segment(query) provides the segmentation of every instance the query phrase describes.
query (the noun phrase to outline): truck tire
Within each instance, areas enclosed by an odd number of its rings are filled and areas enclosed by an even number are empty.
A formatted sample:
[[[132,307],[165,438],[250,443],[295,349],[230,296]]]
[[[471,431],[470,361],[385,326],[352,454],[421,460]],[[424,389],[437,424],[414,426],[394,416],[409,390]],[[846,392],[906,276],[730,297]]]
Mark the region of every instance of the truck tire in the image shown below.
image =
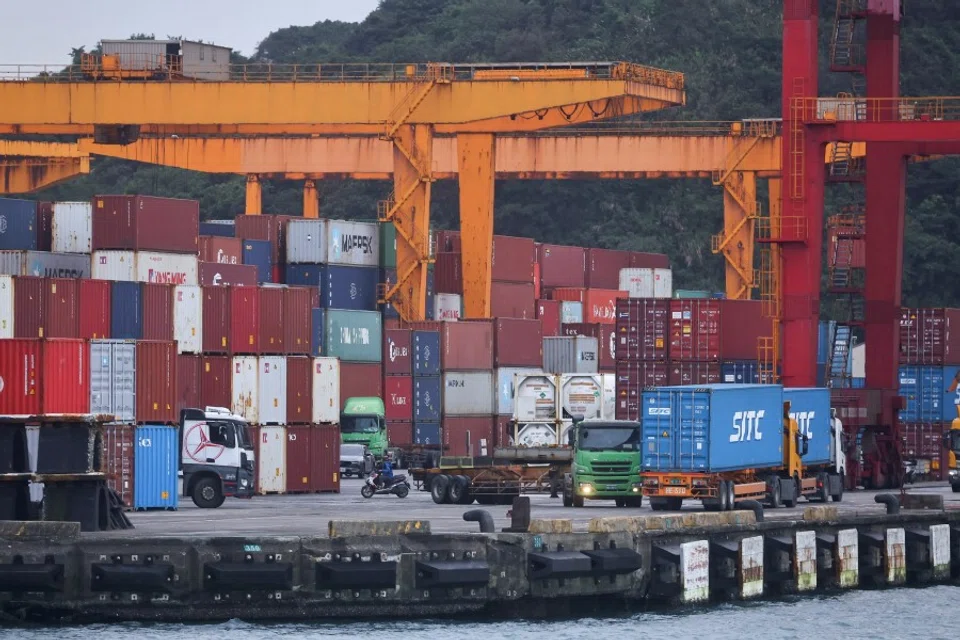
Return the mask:
[[[817,476],[817,481],[820,486],[817,493],[817,497],[821,502],[826,503],[830,500],[829,488],[830,480],[830,476],[825,472],[820,472]]]
[[[572,506],[575,508],[580,508],[584,507],[584,497],[579,495],[574,494],[572,497]]]
[[[448,487],[450,483],[450,478],[445,475],[437,475],[432,479],[430,490],[432,498],[435,504],[444,504],[447,499]]]
[[[724,512],[733,509],[729,499],[729,483],[726,481],[721,481],[718,488],[719,496],[718,498],[719,502],[719,511]]]
[[[728,481],[728,510],[735,510],[736,499],[735,488],[735,483],[732,481]]]
[[[682,508],[683,498],[677,498],[673,497],[667,499],[667,509],[671,511],[680,511]]]
[[[797,493],[800,485],[793,479],[788,480],[783,480],[781,484],[785,483],[788,488],[792,485],[791,497],[787,498],[783,498],[783,505],[787,508],[795,508],[798,500]]]
[[[667,500],[664,498],[656,498],[650,497],[649,502],[650,506],[653,511],[665,511],[667,508]]]
[[[450,483],[447,490],[447,502],[451,504],[470,504],[467,502],[469,491],[469,479],[464,476],[451,476]]]
[[[776,476],[771,476],[767,482],[768,489],[767,490],[767,497],[768,503],[771,508],[781,508],[781,491],[780,478]]]
[[[951,484],[952,492],[955,493],[960,493],[960,484],[953,484],[952,486]],[[837,501],[839,500],[834,500]]]
[[[225,500],[219,481],[210,477],[205,477],[197,481],[194,485],[191,495],[193,501],[196,506],[200,508],[217,508],[221,506]]]
[[[845,480],[844,475],[838,474],[836,475],[837,481],[837,492],[831,495],[833,502],[841,502],[843,498]]]
[[[643,498],[642,494],[637,496],[633,496],[625,499],[627,504],[625,506],[632,508],[642,508],[643,504]]]
[[[471,481],[469,477],[465,476],[459,476],[463,481],[465,485],[461,500],[457,503],[463,505],[469,505],[474,502],[474,498],[472,494],[471,487]]]
[[[573,507],[573,502],[572,497],[570,493],[564,489],[562,494],[563,506],[566,507]]]

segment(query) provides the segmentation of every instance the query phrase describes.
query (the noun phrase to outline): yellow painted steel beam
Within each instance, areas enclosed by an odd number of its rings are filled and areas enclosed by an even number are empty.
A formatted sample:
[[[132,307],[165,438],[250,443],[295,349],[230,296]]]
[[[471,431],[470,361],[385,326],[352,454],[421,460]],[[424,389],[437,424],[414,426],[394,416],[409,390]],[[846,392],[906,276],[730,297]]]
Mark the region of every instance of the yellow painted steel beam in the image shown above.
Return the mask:
[[[18,157],[49,158],[76,158],[89,156],[89,152],[82,151],[77,143],[66,143],[31,141],[9,140],[0,139],[0,158],[9,156]]]
[[[80,175],[90,173],[90,157],[86,157],[47,158],[26,158],[0,157],[0,194],[22,194],[35,192]]]
[[[464,314],[466,318],[487,318],[491,316],[491,290],[493,246],[496,148],[494,136],[487,134],[462,134],[457,140],[458,151],[460,218],[462,246],[462,270],[464,301]]]

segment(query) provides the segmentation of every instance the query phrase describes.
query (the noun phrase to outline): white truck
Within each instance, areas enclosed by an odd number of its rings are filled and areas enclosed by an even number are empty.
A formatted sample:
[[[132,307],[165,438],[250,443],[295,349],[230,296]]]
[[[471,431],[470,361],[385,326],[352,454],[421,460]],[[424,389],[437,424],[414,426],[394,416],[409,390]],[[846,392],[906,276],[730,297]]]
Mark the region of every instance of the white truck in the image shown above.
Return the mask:
[[[255,488],[255,461],[253,445],[245,419],[226,408],[208,406],[203,409],[185,409],[181,411],[181,469],[183,476],[183,494],[191,497],[196,506],[202,508],[216,508],[222,505],[226,497],[251,498]]]

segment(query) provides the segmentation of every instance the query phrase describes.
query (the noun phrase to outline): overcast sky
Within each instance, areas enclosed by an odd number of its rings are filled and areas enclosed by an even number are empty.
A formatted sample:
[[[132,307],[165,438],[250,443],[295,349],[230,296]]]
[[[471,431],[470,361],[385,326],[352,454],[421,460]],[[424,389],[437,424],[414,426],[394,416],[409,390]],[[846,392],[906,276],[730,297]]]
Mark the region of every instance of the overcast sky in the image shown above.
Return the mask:
[[[68,64],[71,48],[85,46],[89,49],[102,39],[125,39],[133,33],[152,33],[161,38],[171,35],[180,35],[187,39],[199,39],[230,47],[245,55],[250,55],[258,43],[276,29],[293,25],[310,25],[325,19],[360,22],[378,5],[378,0],[53,0],[0,0],[0,64]]]

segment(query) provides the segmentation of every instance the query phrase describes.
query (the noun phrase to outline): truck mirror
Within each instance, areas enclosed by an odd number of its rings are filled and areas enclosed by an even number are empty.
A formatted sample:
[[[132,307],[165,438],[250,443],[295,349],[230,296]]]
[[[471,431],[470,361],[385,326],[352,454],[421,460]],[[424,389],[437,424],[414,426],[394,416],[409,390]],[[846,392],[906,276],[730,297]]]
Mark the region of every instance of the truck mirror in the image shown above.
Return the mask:
[[[567,444],[571,447],[573,447],[575,443],[575,428],[570,428],[567,432]]]
[[[801,451],[800,455],[801,457],[805,456],[808,452],[809,446],[809,437],[805,434],[803,434],[802,438]]]

